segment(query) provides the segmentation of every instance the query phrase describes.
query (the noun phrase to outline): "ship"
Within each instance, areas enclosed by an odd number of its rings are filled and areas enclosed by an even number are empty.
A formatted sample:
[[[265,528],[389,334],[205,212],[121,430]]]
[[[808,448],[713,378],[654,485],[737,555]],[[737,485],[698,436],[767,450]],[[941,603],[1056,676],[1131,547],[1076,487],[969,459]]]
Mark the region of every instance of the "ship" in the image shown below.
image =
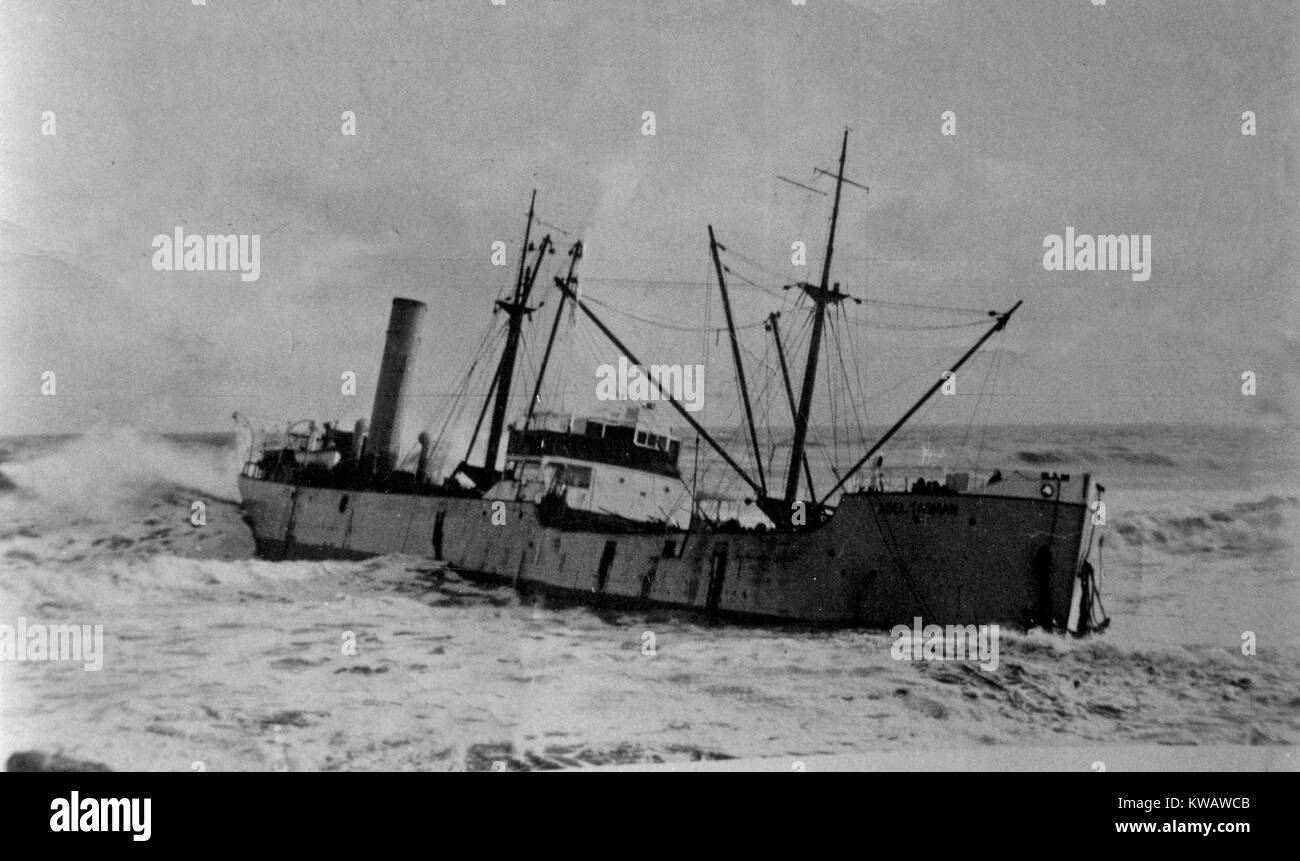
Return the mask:
[[[417,299],[393,298],[370,418],[350,427],[304,421],[252,433],[237,484],[259,557],[267,559],[358,559],[390,553],[425,557],[469,580],[510,585],[527,597],[639,610],[665,608],[727,622],[883,629],[899,625],[1006,625],[1082,636],[1105,628],[1098,573],[1103,488],[1089,475],[999,469],[946,472],[941,481],[897,475],[883,468],[878,453],[993,335],[1004,330],[1021,303],[988,314],[987,329],[851,466],[833,472],[833,486],[815,492],[808,460],[809,434],[823,335],[831,311],[851,297],[830,274],[844,185],[868,187],[845,178],[846,129],[836,171],[816,169],[836,182],[820,281],[791,283],[811,317],[801,388],[795,389],[775,312],[766,327],[775,340],[792,428],[783,485],[770,452],[764,460],[720,253],[726,249],[708,226],[709,247],[725,314],[737,391],[747,421],[730,441],[710,430],[664,385],[653,391],[656,399],[597,414],[538,408],[561,317],[582,315],[632,365],[646,368],[578,288],[582,241],[569,247],[566,273],[553,278],[559,302],[527,410],[509,420],[523,328],[531,321],[537,276],[553,247],[550,234],[534,244],[535,189],[513,288],[494,304],[505,316],[505,340],[473,433],[475,441],[488,420],[481,462],[464,459],[434,475],[430,433],[418,434],[418,455],[403,432],[412,404],[411,379],[429,307]],[[704,491],[682,462],[686,437],[664,418],[672,413],[693,433],[696,450],[711,453],[743,486],[743,500]],[[745,454],[732,450],[736,437],[751,444]]]

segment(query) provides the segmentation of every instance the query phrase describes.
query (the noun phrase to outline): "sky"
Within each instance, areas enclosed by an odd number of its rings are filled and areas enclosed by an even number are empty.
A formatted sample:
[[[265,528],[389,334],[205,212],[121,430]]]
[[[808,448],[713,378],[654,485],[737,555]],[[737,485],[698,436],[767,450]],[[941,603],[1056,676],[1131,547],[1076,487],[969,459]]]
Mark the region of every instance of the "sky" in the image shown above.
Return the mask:
[[[976,407],[989,422],[1248,423],[1295,421],[1297,398],[1297,14],[1293,3],[1036,0],[1029,2],[591,2],[344,0],[145,0],[111,3],[4,0],[0,19],[0,434],[77,432],[103,426],[175,431],[229,430],[233,410],[268,418],[356,418],[369,412],[391,298],[405,296],[430,304],[414,391],[421,423],[436,423],[493,318],[492,302],[514,279],[530,190],[560,252],[546,262],[538,287],[546,287],[575,239],[585,240],[581,287],[645,362],[705,363],[710,424],[737,420],[726,338],[687,330],[721,325],[706,230],[712,224],[734,270],[729,282],[749,369],[770,402],[763,416],[789,419],[771,375],[771,339],[755,323],[780,310],[798,379],[808,315],[781,285],[819,278],[831,199],[779,180],[781,175],[827,192],[844,130],[849,129],[846,176],[871,189],[845,188],[831,277],[853,296],[837,332],[856,341],[841,380],[875,424],[892,421],[984,330],[980,317],[907,305],[998,311],[1024,300],[1009,327],[958,375],[958,398],[936,400],[925,420],[966,422]],[[1069,228],[1084,234],[1150,234],[1152,277],[1139,283],[1126,272],[1047,272],[1042,241]],[[155,271],[153,238],[180,228],[187,234],[258,234],[261,277],[243,282],[237,272]],[[619,355],[590,332],[568,334],[557,366],[572,400],[595,388],[594,364]],[[557,297],[545,290],[524,351],[535,362]],[[808,244],[808,266],[791,265],[794,241]],[[356,373],[357,395],[342,394],[341,374]],[[1255,112],[1256,135],[1242,135],[1243,112]],[[491,263],[496,241],[507,245],[507,266]],[[829,399],[818,398],[814,419],[831,419]],[[956,135],[942,135],[944,111],[954,112]],[[1243,372],[1256,374],[1256,394],[1243,395]],[[345,111],[355,113],[355,135],[342,134]],[[55,394],[42,394],[43,374],[53,371]]]

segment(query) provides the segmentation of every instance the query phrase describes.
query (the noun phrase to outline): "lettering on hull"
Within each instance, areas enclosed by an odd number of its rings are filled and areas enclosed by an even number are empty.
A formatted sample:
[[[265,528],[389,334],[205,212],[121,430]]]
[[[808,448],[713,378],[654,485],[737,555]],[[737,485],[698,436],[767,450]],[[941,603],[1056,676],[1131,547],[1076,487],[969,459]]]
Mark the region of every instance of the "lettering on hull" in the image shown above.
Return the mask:
[[[882,501],[873,503],[873,510],[876,514],[921,516],[925,515],[956,516],[960,510],[957,502],[916,501],[909,503],[901,501]]]

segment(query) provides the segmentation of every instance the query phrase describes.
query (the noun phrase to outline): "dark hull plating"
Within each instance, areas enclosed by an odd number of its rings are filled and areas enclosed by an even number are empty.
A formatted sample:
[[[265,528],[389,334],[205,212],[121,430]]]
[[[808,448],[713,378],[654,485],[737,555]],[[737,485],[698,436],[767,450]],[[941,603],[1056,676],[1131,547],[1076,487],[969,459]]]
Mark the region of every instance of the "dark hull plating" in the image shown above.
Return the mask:
[[[521,589],[599,605],[676,608],[730,618],[843,626],[888,627],[921,618],[925,624],[1037,624],[1072,628],[1079,600],[1076,574],[1088,552],[1090,483],[1076,501],[996,494],[878,493],[845,495],[833,517],[815,529],[801,532],[666,531],[652,534],[578,531],[543,525],[536,504],[300,486],[240,476],[240,490],[260,554],[267,558],[360,558],[397,552],[437,559],[473,577],[512,584]]]

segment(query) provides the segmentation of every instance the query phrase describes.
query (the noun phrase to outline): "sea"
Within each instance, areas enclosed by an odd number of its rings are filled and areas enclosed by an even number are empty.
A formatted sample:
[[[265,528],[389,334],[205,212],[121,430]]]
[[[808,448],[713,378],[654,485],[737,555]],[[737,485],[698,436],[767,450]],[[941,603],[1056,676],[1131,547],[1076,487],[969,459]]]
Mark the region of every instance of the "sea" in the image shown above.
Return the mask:
[[[0,658],[0,762],[14,751],[40,750],[131,771],[521,770],[738,761],[878,753],[921,756],[968,751],[1079,750],[1086,770],[1091,746],[1291,746],[1300,741],[1300,578],[1295,539],[1300,507],[1300,431],[1282,423],[1270,427],[1174,426],[991,426],[980,430],[977,450],[969,427],[919,427],[890,442],[886,466],[966,466],[1091,475],[1105,487],[1106,522],[1099,570],[1107,630],[1083,639],[1034,631],[1000,630],[998,667],[987,671],[972,661],[898,661],[891,632],[734,625],[665,612],[620,612],[532,602],[507,589],[472,585],[428,558],[394,555],[358,561],[268,561],[257,559],[234,484],[244,455],[234,434],[152,434],[117,428],[78,436],[0,438],[0,625],[102,625],[100,661]]]

